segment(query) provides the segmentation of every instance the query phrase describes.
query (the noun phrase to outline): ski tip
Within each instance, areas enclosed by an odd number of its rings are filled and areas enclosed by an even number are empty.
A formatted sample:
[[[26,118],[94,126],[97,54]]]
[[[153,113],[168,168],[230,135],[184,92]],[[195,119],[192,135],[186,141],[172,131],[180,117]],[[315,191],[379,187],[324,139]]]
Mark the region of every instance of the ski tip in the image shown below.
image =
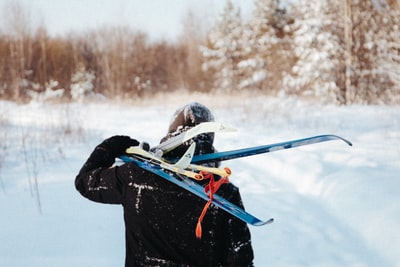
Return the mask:
[[[353,146],[353,144],[349,141],[346,143],[350,146]]]
[[[345,139],[343,139],[349,146],[353,146],[353,144],[349,141]]]
[[[264,221],[258,221],[252,224],[252,225],[257,226],[261,226],[273,223],[274,221],[274,219],[272,218],[268,219],[270,220]]]
[[[322,138],[322,140],[320,142],[332,140],[340,140],[346,143],[347,145],[352,146],[354,145],[348,140],[340,136],[332,134],[325,134],[327,135],[323,135],[311,137],[312,138]]]
[[[233,127],[225,125],[221,125],[220,129],[222,133],[223,132],[237,132],[237,129]]]
[[[349,145],[349,146],[353,146],[353,144],[348,140],[342,137],[338,136],[336,136],[337,138],[343,141]]]
[[[205,129],[207,129],[211,132],[236,132],[237,130],[236,128],[232,127],[231,126],[216,122],[203,122],[198,125],[198,129],[197,129],[194,131],[199,130],[205,131]]]

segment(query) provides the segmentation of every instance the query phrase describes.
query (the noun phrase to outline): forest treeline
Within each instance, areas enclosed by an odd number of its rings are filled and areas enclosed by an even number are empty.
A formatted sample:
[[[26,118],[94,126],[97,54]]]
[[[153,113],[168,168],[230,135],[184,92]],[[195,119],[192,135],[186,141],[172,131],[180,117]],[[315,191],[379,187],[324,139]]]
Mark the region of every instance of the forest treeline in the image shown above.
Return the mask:
[[[191,91],[232,93],[247,90],[269,95],[296,95],[304,97],[313,97],[319,101],[340,104],[360,103],[365,104],[400,104],[400,16],[398,0],[365,1],[351,0],[294,0],[291,5],[282,5],[279,0],[254,0],[254,11],[249,17],[243,18],[240,9],[228,1],[219,18],[212,27],[202,34],[201,16],[188,12],[180,39],[173,41],[150,41],[145,32],[140,32],[127,26],[102,27],[94,30],[58,36],[49,35],[44,25],[34,28],[25,15],[26,10],[16,0],[3,7],[6,11],[0,20],[6,26],[0,33],[0,99],[27,101],[33,98],[46,98],[59,97],[68,100],[100,95],[109,98],[146,97],[158,92],[169,92],[182,89]]]

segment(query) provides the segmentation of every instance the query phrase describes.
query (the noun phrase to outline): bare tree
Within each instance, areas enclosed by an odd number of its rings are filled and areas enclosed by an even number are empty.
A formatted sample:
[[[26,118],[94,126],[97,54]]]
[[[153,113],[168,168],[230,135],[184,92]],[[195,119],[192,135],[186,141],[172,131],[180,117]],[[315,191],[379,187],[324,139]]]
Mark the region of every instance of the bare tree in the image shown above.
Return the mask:
[[[30,17],[28,12],[20,5],[18,1],[11,1],[6,3],[3,10],[3,18],[5,30],[8,34],[7,39],[9,54],[10,55],[8,64],[10,65],[10,86],[9,91],[12,99],[19,100],[21,93],[23,80],[25,77],[25,65],[29,57],[26,53],[24,46],[29,40],[29,35],[31,31],[30,26]]]

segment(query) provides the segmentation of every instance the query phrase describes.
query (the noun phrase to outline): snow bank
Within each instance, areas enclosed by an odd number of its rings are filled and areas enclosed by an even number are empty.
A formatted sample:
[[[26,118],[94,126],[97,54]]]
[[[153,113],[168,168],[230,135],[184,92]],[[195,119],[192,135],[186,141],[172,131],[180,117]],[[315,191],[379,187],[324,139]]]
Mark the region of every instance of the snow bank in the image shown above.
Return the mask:
[[[196,100],[209,106],[214,112],[216,120],[239,128],[237,133],[221,133],[216,136],[216,148],[224,150],[277,142],[328,133],[340,135],[352,141],[355,146],[349,147],[342,142],[336,141],[225,162],[233,171],[231,181],[239,186],[247,210],[264,219],[274,217],[275,221],[272,225],[251,228],[257,266],[400,266],[400,208],[398,204],[400,200],[400,108],[384,106],[352,106],[346,107],[322,106],[290,99],[271,99],[264,97],[213,97],[199,94],[167,97],[157,97],[153,100],[119,103],[98,102],[73,104],[39,104],[19,105],[5,101],[0,102],[1,153],[0,178],[0,208],[2,215],[0,222],[0,266],[124,266],[124,228],[121,207],[90,202],[83,198],[75,191],[73,184],[75,176],[95,145],[113,134],[126,134],[154,145],[166,133],[170,117],[177,107],[189,101]]]

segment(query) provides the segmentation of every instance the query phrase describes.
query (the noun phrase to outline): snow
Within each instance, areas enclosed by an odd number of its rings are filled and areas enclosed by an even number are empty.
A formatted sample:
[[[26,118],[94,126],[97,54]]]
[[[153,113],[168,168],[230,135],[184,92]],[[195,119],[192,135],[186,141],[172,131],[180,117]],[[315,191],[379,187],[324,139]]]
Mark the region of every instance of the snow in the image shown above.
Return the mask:
[[[400,193],[400,108],[393,106],[323,106],[311,102],[256,96],[241,96],[235,97],[179,94],[170,96],[156,96],[154,100],[132,101],[128,103],[88,102],[61,104],[35,102],[23,105],[0,101],[0,211],[0,266],[123,266],[125,249],[122,210],[121,206],[97,204],[84,199],[74,188],[74,178],[93,148],[105,138],[115,134],[125,134],[154,145],[166,134],[170,117],[178,107],[191,101],[197,101],[210,107],[217,121],[236,127],[238,132],[216,134],[216,146],[220,151],[259,145],[329,133],[339,135],[353,142],[353,148],[338,140],[225,162],[221,165],[230,167],[233,173],[230,180],[239,186],[247,210],[263,219],[274,218],[274,224],[260,227],[250,227],[257,266],[400,266]]]

